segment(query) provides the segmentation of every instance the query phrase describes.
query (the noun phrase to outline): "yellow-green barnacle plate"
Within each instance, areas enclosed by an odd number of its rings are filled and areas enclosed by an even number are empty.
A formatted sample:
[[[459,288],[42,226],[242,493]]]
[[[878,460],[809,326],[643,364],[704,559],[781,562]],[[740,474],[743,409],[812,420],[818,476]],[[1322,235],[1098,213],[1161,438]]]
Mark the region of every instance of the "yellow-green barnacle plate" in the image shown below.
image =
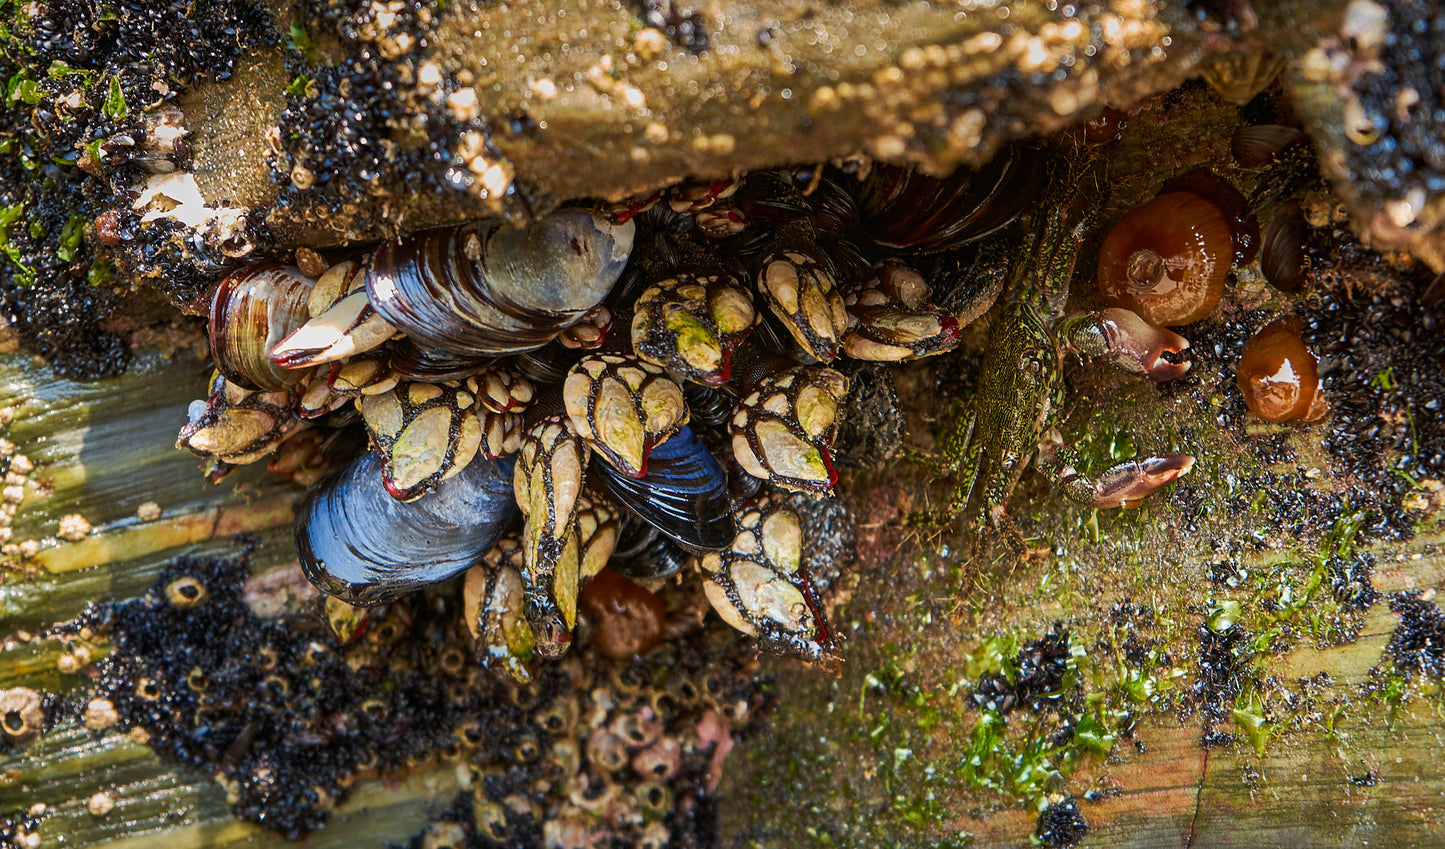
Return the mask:
[[[730,375],[732,353],[757,323],[758,316],[747,293],[730,276],[681,273],[647,287],[636,303],[632,326],[633,349],[644,360],[667,369],[683,379],[710,385],[719,385],[727,381]]]
[[[589,488],[585,488],[580,496],[576,515],[579,564],[579,581],[585,581],[594,576],[606,566],[615,548],[621,523],[618,507],[609,499]]]
[[[829,492],[838,477],[829,451],[836,431],[839,405],[847,393],[848,379],[834,369],[813,366],[797,368],[769,377],[738,404],[729,423],[734,456],[745,472],[786,489],[811,492]]]
[[[832,274],[811,256],[795,251],[783,251],[769,256],[763,261],[759,287],[774,312],[805,351],[820,362],[831,362],[837,356],[840,339],[851,323],[843,298],[837,290]]]
[[[803,532],[798,516],[784,506],[765,498],[745,501],[738,519],[739,531],[730,550],[705,554],[701,563],[706,580],[705,594],[716,612],[734,628],[760,638],[770,651],[834,665],[831,636],[806,571],[802,568]]]
[[[523,532],[524,566],[521,572],[525,590],[525,612],[536,642],[536,652],[545,657],[559,657],[567,648],[576,619],[576,599],[580,567],[576,514],[585,480],[585,467],[591,453],[586,444],[571,430],[565,418],[554,415],[533,425],[525,434],[514,471],[514,496],[526,519]]]
[[[534,520],[529,516],[523,527],[524,565],[520,572],[523,584],[524,612],[534,639],[534,649],[541,657],[556,658],[565,653],[570,644],[577,614],[577,603],[581,566],[581,553],[575,513],[562,529],[561,535],[537,534],[533,532]]]
[[[476,397],[476,381],[470,379],[439,384],[406,381],[383,393],[359,397],[357,404],[372,440],[384,458],[383,481],[387,491],[399,500],[408,501],[420,497],[441,481],[458,473],[476,456],[482,439],[481,423],[473,409]]]
[[[261,392],[238,387],[217,373],[213,373],[210,396],[204,401],[193,402],[189,411],[190,420],[179,433],[176,445],[200,457],[227,465],[242,465],[253,462],[273,451],[296,424],[291,411],[300,392],[291,391]]]
[[[563,397],[572,427],[603,459],[628,476],[641,477],[646,474],[648,456],[654,447],[664,441],[688,421],[689,412],[680,386],[660,368],[635,357],[616,355],[591,355],[573,366],[564,382]]]
[[[516,533],[504,536],[479,562],[467,571],[463,586],[464,619],[476,642],[478,660],[485,667],[506,673],[521,684],[529,682],[532,676],[527,664],[533,656],[534,638],[524,614],[524,587],[520,571],[523,561],[521,539]]]

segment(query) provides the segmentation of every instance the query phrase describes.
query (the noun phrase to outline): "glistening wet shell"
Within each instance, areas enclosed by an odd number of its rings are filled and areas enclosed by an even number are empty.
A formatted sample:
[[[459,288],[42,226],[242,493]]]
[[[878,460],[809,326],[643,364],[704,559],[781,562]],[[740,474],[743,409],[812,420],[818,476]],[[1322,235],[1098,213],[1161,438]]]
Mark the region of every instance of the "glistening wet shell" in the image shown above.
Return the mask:
[[[1115,225],[1100,248],[1097,277],[1101,293],[1110,305],[1132,310],[1153,325],[1175,326],[1196,322],[1211,313],[1221,298],[1234,249],[1233,234],[1227,218],[1213,203],[1192,193],[1178,192],[1161,195],[1133,210]]]

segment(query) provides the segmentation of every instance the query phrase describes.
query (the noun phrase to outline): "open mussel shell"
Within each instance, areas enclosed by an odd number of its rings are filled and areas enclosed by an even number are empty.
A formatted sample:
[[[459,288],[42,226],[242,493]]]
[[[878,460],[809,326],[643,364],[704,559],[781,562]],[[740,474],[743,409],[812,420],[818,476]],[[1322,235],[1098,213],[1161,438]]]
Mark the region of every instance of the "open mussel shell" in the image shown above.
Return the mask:
[[[414,502],[402,503],[391,496],[382,484],[382,459],[368,452],[308,493],[299,510],[295,533],[300,560],[307,577],[321,590],[349,603],[368,607],[446,579],[472,566],[496,541],[515,514],[510,463],[475,460],[459,474],[439,484],[434,492]]]
[[[590,469],[611,495],[683,548],[697,554],[723,548],[730,544],[735,534],[727,487],[727,478],[721,466],[688,426],[683,426],[677,433],[653,449],[646,474],[639,478],[629,477],[606,462],[594,461]]]
[[[263,264],[236,271],[220,280],[212,299],[208,329],[212,358],[217,369],[231,382],[244,388],[277,391],[293,386],[305,377],[304,371],[284,369],[272,362],[269,355],[274,347],[309,320],[307,302],[315,281],[293,266]]]
[[[615,225],[585,210],[572,208],[557,211],[522,229],[491,221],[428,230],[400,242],[384,244],[374,253],[366,280],[368,296],[376,311],[420,345],[461,355],[482,356],[515,353],[540,348],[602,301],[621,275],[631,250],[635,226],[631,221]]]

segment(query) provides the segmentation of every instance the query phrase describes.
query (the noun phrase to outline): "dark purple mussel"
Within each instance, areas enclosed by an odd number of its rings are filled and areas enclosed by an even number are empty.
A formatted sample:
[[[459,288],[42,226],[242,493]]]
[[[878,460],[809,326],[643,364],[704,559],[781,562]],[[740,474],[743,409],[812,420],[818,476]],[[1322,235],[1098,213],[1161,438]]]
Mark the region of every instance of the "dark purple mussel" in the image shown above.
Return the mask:
[[[988,164],[976,171],[961,169],[944,178],[930,177],[909,168],[874,163],[871,172],[858,188],[858,202],[868,234],[880,245],[913,252],[928,253],[942,251],[982,238],[1009,224],[1026,209],[1046,178],[1042,154],[1031,146],[1015,145],[1000,150]]]
[[[319,589],[348,603],[369,607],[458,574],[476,562],[499,538],[515,514],[511,463],[476,459],[457,475],[440,483],[433,493],[413,502],[399,502],[386,491],[381,478],[382,458],[370,451],[310,491],[300,507],[295,529],[299,557],[306,575]]]
[[[727,478],[721,466],[688,426],[683,426],[671,437],[654,448],[650,454],[647,473],[639,478],[631,478],[604,461],[593,460],[590,470],[604,485],[610,494],[683,548],[697,554],[730,546],[735,533],[727,487]]]
[[[470,357],[516,353],[542,347],[600,303],[619,278],[631,251],[635,227],[630,221],[616,225],[581,208],[557,211],[524,228],[514,228],[493,220],[425,231],[402,241],[384,244],[373,255],[366,279],[368,298],[377,312],[421,346]]]
[[[651,525],[629,513],[624,515],[621,521],[617,539],[608,567],[620,574],[636,580],[648,580],[668,577],[681,571],[692,555],[674,543]]]

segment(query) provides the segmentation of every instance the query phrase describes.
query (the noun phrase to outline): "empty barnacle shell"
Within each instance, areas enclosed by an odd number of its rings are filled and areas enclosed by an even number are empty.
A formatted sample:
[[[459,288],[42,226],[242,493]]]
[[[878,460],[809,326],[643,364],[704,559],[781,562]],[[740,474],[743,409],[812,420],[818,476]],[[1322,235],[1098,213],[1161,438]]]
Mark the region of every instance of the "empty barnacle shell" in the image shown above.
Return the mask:
[[[675,433],[688,419],[688,409],[680,386],[665,375],[662,369],[631,356],[615,355],[592,355],[577,363],[569,373],[563,387],[563,398],[574,431],[588,442],[601,457],[629,476],[640,477],[646,473],[648,458],[654,447]]]
[[[683,425],[671,438],[654,448],[646,475],[631,478],[605,462],[594,464],[594,474],[612,496],[681,547],[696,553],[723,548],[732,540],[733,526],[727,488],[727,478],[721,466],[688,426]]]
[[[482,427],[475,411],[477,384],[473,377],[465,381],[443,384],[412,382],[402,383],[384,393],[361,396],[358,405],[369,434],[384,457],[383,478],[385,487],[395,498],[405,501],[419,497],[439,482],[459,473],[476,455],[482,439]]]
[[[340,360],[377,347],[396,334],[396,329],[373,309],[365,290],[366,269],[365,264],[347,259],[327,269],[317,280],[309,295],[307,307],[310,318],[272,348],[269,355],[273,362],[284,368],[293,369]]]
[[[768,255],[762,263],[759,275],[759,289],[787,330],[808,355],[821,362],[830,362],[836,358],[841,338],[851,321],[832,274],[820,258],[798,250],[785,250]]]
[[[176,445],[198,456],[229,466],[251,463],[272,452],[295,426],[295,419],[291,412],[294,393],[289,391],[261,392],[238,386],[217,372],[212,375],[209,398],[195,401],[188,408],[188,422],[179,433]]]
[[[927,282],[917,272],[898,262],[889,262],[882,265],[872,283],[848,293],[846,305],[855,322],[842,339],[843,352],[856,359],[879,361],[900,361],[939,354],[954,349],[959,339],[959,321],[931,304]]]
[[[543,657],[558,657],[568,649],[576,619],[576,598],[580,569],[576,515],[590,451],[585,442],[569,429],[564,418],[552,415],[529,428],[523,438],[513,482],[515,499],[526,519],[523,535],[524,557],[525,612],[536,641],[536,651]]]
[[[483,666],[507,674],[520,683],[527,683],[532,677],[527,664],[533,655],[534,638],[524,613],[524,589],[520,571],[523,565],[522,543],[518,534],[503,535],[486,553],[481,561],[468,569],[463,586],[463,607],[465,623],[477,642],[477,657]]]
[[[720,274],[697,275],[683,272],[650,285],[636,300],[631,329],[633,347],[639,357],[669,370],[688,381],[716,385],[726,382],[730,375],[732,354],[756,324],[758,316],[748,295],[733,278]]]
[[[293,266],[263,264],[242,269],[224,277],[215,289],[210,308],[208,330],[212,359],[217,369],[230,381],[245,388],[272,391],[282,390],[299,382],[305,377],[304,373],[278,367],[268,356],[275,345],[307,321],[307,300],[315,281]]]
[[[836,673],[840,659],[835,655],[832,637],[803,560],[806,543],[803,526],[797,514],[776,500],[765,497],[747,502],[739,512],[737,537],[726,551],[705,554],[701,561],[708,600],[724,621],[743,632],[758,637],[764,646],[777,653],[799,657]]]
[[[602,301],[619,277],[630,253],[635,226],[631,221],[617,225],[585,210],[572,208],[556,211],[525,228],[516,228],[490,221],[424,231],[404,240],[384,244],[373,253],[366,276],[367,296],[377,312],[421,345],[463,355],[499,355],[535,349],[545,345]]]
[[[1210,201],[1189,192],[1174,192],[1158,196],[1130,212],[1113,227],[1100,249],[1097,274],[1098,286],[1109,305],[1131,310],[1151,324],[1165,326],[1188,325],[1209,315],[1221,299],[1234,250],[1233,232],[1223,213]]]
[[[729,424],[734,457],[748,474],[784,488],[805,491],[830,491],[838,476],[829,451],[836,430],[839,405],[847,393],[848,379],[831,368],[805,367],[794,368],[766,378],[737,405]]]
[[[858,189],[858,204],[869,234],[879,245],[925,253],[940,252],[985,237],[1012,222],[1027,208],[1042,185],[1047,171],[1036,148],[1013,144],[998,152],[988,164],[976,171],[961,169],[946,178],[929,177],[909,168],[876,163]]]
[[[397,501],[382,485],[380,456],[368,452],[309,492],[299,510],[294,533],[304,573],[320,590],[349,603],[364,606],[380,603],[460,573],[489,549],[515,515],[508,463],[477,460],[423,498],[410,502]]]

